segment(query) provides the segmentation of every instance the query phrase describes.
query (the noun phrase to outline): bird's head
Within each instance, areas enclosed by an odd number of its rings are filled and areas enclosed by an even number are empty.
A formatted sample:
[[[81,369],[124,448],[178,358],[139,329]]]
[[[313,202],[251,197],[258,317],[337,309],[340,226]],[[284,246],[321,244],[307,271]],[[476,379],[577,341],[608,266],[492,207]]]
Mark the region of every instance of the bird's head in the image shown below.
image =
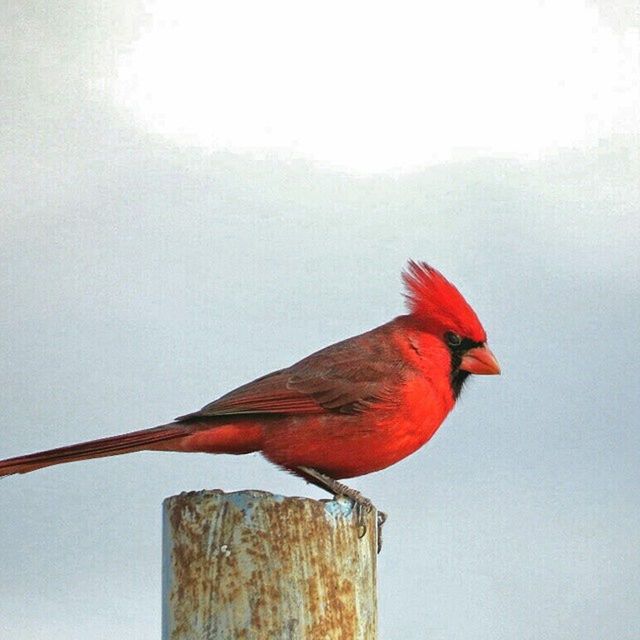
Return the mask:
[[[451,354],[451,378],[455,396],[459,393],[466,377],[470,374],[500,374],[500,368],[496,359],[487,346],[486,333],[474,311],[455,286],[451,283],[437,270],[424,262],[409,261],[403,277],[407,290],[405,294],[411,317],[415,319],[423,329],[442,341]]]

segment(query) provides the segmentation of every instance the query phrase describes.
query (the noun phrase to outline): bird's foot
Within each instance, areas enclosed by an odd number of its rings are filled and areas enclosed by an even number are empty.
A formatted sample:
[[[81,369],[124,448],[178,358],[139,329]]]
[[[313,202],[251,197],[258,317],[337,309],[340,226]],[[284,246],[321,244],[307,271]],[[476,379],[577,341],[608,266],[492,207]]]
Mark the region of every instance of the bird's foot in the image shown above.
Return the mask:
[[[314,469],[307,467],[297,467],[304,477],[317,486],[330,492],[336,497],[344,496],[353,502],[356,510],[358,529],[358,537],[362,538],[366,535],[367,529],[367,516],[373,508],[377,511],[377,528],[378,554],[381,550],[382,546],[382,527],[387,518],[387,514],[381,511],[377,510],[370,499],[364,496],[358,491]]]

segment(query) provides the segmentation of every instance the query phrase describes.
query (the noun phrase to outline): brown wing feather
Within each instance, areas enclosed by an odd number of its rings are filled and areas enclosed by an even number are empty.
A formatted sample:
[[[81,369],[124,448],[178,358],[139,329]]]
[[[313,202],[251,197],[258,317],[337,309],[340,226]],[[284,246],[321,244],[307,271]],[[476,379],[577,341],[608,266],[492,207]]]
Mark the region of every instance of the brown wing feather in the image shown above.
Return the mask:
[[[230,392],[204,407],[199,411],[176,418],[181,421],[206,417],[237,414],[290,414],[321,413],[328,410],[346,413],[360,412],[374,403],[393,399],[395,387],[402,381],[404,367],[403,360],[387,338],[376,334],[386,333],[386,325],[361,335],[330,346],[311,355],[286,369],[279,370],[257,379]]]
[[[180,421],[196,418],[241,414],[270,413],[317,413],[323,411],[322,407],[311,398],[301,393],[288,389],[287,382],[290,376],[289,370],[285,369],[271,373],[239,387],[208,404],[198,411],[176,418]]]

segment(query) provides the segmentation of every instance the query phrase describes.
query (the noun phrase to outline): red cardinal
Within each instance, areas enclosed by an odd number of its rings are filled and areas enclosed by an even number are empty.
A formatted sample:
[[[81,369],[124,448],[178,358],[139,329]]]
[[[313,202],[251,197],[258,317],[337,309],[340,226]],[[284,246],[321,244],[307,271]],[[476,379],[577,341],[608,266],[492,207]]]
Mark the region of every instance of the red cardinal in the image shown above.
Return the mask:
[[[367,332],[322,349],[291,366],[269,374],[233,390],[198,411],[180,417],[165,425],[0,461],[0,476],[28,472],[55,464],[145,450],[241,454],[260,451],[268,460],[333,492],[351,494],[336,480],[361,475],[386,468],[417,450],[429,440],[451,410],[469,374],[500,374],[498,363],[486,344],[486,334],[476,315],[457,289],[430,265],[410,261],[404,276],[409,313]]]

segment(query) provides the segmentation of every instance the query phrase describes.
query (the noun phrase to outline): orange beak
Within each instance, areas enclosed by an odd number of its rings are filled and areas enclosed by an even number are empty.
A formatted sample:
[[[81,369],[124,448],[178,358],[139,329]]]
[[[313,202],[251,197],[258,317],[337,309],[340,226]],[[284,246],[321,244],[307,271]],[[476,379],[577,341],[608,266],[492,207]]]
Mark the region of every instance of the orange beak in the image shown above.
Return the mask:
[[[490,375],[501,374],[500,367],[495,357],[487,346],[482,346],[473,348],[467,351],[463,357],[460,366],[461,369],[473,374]]]

